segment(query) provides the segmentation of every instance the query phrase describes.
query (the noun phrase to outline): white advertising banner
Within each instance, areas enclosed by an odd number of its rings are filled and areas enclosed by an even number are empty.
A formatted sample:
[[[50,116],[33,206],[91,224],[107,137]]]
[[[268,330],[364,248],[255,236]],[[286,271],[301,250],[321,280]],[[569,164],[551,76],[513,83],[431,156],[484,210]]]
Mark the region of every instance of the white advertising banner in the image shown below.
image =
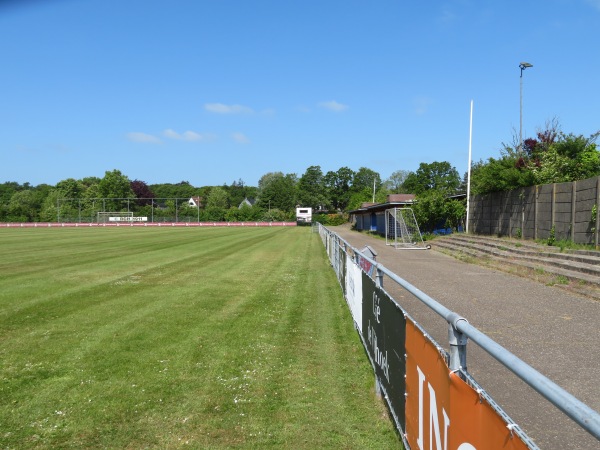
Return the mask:
[[[111,222],[145,222],[148,220],[147,217],[133,216],[111,216],[108,218],[110,223]]]
[[[346,255],[346,297],[351,313],[360,333],[362,333],[362,272],[360,267],[354,262],[350,256]]]

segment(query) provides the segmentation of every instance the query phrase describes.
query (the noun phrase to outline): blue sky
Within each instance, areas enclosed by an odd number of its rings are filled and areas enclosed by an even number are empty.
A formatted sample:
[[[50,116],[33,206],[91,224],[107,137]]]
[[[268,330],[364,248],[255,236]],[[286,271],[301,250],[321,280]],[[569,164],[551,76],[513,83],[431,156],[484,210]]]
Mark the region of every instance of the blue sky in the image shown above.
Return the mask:
[[[278,0],[23,0],[0,2],[0,159],[0,182],[10,181],[55,184],[64,178],[102,177],[107,170],[119,169],[130,178],[153,184],[187,181],[196,186],[228,184],[238,179],[255,186],[263,174],[274,171],[302,175],[309,166],[320,165],[324,173],[345,166],[355,170],[365,166],[380,173],[384,179],[397,170],[416,170],[421,162],[448,161],[462,174],[467,171],[470,103],[473,99],[473,160],[499,156],[502,142],[510,142],[519,128],[519,61],[533,63],[523,74],[523,137],[531,136],[555,116],[565,132],[588,136],[600,129],[600,0],[493,1],[483,0],[430,1]]]

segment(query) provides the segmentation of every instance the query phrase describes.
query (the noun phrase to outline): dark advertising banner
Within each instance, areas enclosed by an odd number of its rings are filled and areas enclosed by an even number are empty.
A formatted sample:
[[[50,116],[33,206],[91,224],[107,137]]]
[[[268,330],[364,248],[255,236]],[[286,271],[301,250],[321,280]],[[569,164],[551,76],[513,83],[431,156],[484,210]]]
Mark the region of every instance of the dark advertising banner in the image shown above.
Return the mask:
[[[405,319],[403,311],[384,291],[376,286],[374,280],[362,272],[362,291],[363,295],[362,310],[362,333],[368,351],[375,366],[375,371],[380,383],[387,395],[391,406],[400,424],[405,425],[405,360],[404,356],[405,350]]]

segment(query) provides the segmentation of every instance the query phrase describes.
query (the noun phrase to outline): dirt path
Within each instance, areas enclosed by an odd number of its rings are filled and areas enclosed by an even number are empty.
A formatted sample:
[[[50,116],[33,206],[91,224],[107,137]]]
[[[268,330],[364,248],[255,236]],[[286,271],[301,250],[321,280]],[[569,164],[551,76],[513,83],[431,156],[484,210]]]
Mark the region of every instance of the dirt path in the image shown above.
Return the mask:
[[[384,240],[350,230],[346,227],[330,227],[354,247],[360,249],[367,244],[378,252],[377,260],[398,275],[447,307],[465,317],[473,325],[595,410],[600,411],[600,389],[598,385],[600,369],[600,302],[569,293],[563,290],[495,270],[459,261],[442,253],[431,250],[398,250],[386,245]],[[543,449],[599,449],[600,442],[578,426],[482,350],[470,341],[468,349],[468,370],[515,421]],[[446,322],[389,279],[384,279],[384,287],[440,344],[447,348],[447,327]]]

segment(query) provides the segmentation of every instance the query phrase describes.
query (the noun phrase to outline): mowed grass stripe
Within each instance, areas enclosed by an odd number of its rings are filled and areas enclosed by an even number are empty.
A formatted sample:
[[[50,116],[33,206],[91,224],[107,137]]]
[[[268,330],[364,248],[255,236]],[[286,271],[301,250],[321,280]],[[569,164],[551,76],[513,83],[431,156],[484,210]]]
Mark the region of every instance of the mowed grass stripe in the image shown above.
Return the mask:
[[[131,230],[72,230],[72,241],[63,233],[56,240],[56,253],[52,252],[53,230],[40,230],[8,236],[0,231],[0,243],[10,239],[13,250],[18,240],[31,248],[44,241],[42,260],[17,251],[12,276],[1,276],[0,288],[28,293],[25,307],[19,298],[0,294],[0,358],[0,446],[12,448],[55,447],[176,447],[186,445],[198,448],[259,447],[332,448],[379,448],[400,446],[382,404],[374,397],[372,371],[360,345],[334,275],[328,263],[318,236],[304,228]],[[11,277],[19,284],[32,283],[39,290],[11,286]],[[12,254],[0,246],[0,257],[9,262]],[[28,270],[28,258],[41,266],[37,271]],[[70,264],[53,263],[58,256],[71,259]],[[97,263],[89,257],[96,249]]]
[[[19,308],[27,308],[29,298],[37,302],[54,300],[55,296],[63,296],[69,292],[78,293],[82,288],[90,289],[110,283],[125,283],[139,278],[136,272],[157,269],[158,276],[162,276],[162,269],[170,264],[181,265],[183,259],[203,258],[203,264],[208,264],[210,260],[221,257],[222,249],[239,245],[225,230],[219,229],[200,230],[196,229],[182,229],[176,237],[167,230],[152,231],[144,229],[136,234],[136,228],[123,228],[118,230],[102,228],[96,236],[97,230],[47,230],[45,242],[55,241],[54,233],[60,233],[55,243],[56,251],[38,248],[39,241],[35,235],[32,242],[25,240],[23,246],[28,248],[27,259],[19,255],[16,259],[12,249],[0,241],[2,252],[6,255],[0,275],[0,306],[6,301]],[[264,230],[247,230],[236,233],[240,242],[247,236],[254,240],[266,239]],[[74,237],[73,242],[65,243],[65,232]],[[21,232],[44,233],[44,230],[16,230]],[[15,297],[20,299],[19,303],[11,302]],[[112,240],[105,233],[113,233]],[[85,238],[79,237],[78,233],[84,234]],[[48,283],[49,279],[57,282]],[[42,289],[44,296],[39,295]]]

